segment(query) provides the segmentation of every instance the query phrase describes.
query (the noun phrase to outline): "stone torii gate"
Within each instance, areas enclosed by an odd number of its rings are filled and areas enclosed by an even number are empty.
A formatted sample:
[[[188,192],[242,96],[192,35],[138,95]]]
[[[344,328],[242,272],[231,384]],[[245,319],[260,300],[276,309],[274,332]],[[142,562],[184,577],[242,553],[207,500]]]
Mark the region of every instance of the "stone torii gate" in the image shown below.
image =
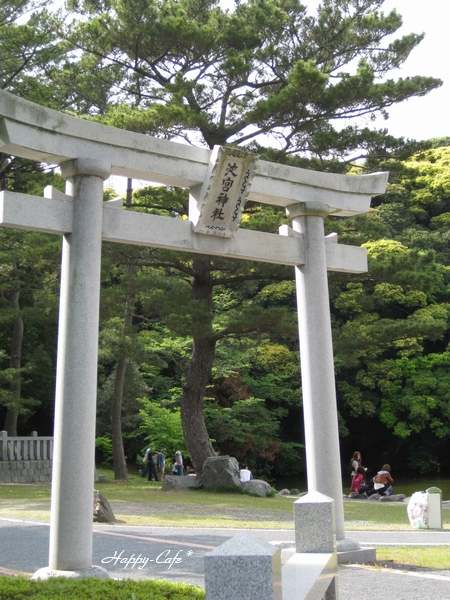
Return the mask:
[[[0,226],[59,234],[63,237],[55,409],[53,476],[52,485],[49,566],[39,570],[34,576],[63,575],[106,576],[104,569],[92,566],[92,503],[94,467],[101,245],[103,240],[295,266],[298,308],[308,487],[335,499],[337,549],[358,548],[345,534],[333,357],[327,275],[327,270],[360,273],[367,271],[366,251],[361,248],[337,244],[337,235],[324,236],[323,218],[329,214],[345,217],[369,211],[371,197],[384,192],[388,173],[350,176],[316,172],[259,160],[256,170],[243,164],[245,194],[235,198],[234,215],[247,199],[284,207],[292,222],[292,227],[282,226],[278,235],[239,229],[205,236],[204,228],[217,233],[215,226],[204,222],[215,179],[226,152],[211,151],[108,127],[61,114],[0,91],[0,150],[5,153],[59,166],[66,183],[66,194],[47,187],[42,198],[5,191],[0,194]],[[112,174],[190,189],[190,222],[123,210],[120,201],[103,202],[103,181]]]

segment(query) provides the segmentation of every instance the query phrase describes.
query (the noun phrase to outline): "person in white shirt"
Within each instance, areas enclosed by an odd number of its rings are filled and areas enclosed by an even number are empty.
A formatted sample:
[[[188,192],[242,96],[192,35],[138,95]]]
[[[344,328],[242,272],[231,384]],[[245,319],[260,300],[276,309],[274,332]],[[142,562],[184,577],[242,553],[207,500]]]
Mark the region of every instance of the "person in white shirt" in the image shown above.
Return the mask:
[[[249,467],[246,463],[240,471],[239,469],[238,476],[240,481],[243,482],[253,479],[253,476],[251,472],[248,468]]]

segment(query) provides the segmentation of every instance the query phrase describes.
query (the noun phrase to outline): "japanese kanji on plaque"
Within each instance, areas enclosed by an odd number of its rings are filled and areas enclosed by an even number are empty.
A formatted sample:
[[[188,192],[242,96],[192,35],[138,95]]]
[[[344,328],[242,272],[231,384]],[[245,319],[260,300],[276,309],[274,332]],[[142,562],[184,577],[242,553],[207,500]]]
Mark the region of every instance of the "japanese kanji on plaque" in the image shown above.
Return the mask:
[[[197,206],[199,217],[193,228],[195,233],[203,233],[227,237],[233,236],[238,228],[241,220],[243,208],[247,199],[256,166],[258,156],[237,148],[217,147],[212,152],[208,174],[202,187]]]

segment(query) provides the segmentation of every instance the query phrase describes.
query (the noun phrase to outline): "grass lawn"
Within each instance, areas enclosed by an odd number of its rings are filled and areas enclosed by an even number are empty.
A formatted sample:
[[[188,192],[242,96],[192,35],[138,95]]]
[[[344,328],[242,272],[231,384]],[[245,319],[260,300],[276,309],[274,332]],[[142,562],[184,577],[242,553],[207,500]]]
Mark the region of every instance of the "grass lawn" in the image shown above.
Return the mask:
[[[377,561],[381,563],[385,560],[388,567],[390,560],[398,565],[411,565],[419,567],[431,568],[441,570],[450,570],[449,553],[448,548],[438,547],[408,546],[399,546],[395,547],[377,547]]]
[[[139,580],[125,579],[121,580],[88,578],[81,579],[61,578],[52,578],[42,581],[21,577],[0,576],[0,600],[22,600],[26,598],[37,600],[67,600],[67,598],[76,598],[76,600],[90,600],[94,599],[109,600],[160,600],[204,600],[205,594],[203,589],[185,584],[156,580]]]
[[[99,473],[107,474],[108,482],[96,484],[97,489],[103,494],[113,507],[116,518],[128,525],[181,526],[206,527],[293,528],[292,518],[294,497],[278,496],[267,498],[257,498],[245,494],[213,493],[202,490],[168,491],[162,492],[160,482],[149,482],[137,475],[131,474],[128,482],[114,482],[112,470],[99,469]],[[411,530],[406,511],[406,504],[397,504],[386,502],[364,501],[350,501],[344,503],[345,519],[346,528],[350,530]],[[50,484],[1,484],[0,489],[0,516],[15,516],[22,518],[49,520]],[[444,507],[443,514],[444,529],[450,529],[450,509]]]

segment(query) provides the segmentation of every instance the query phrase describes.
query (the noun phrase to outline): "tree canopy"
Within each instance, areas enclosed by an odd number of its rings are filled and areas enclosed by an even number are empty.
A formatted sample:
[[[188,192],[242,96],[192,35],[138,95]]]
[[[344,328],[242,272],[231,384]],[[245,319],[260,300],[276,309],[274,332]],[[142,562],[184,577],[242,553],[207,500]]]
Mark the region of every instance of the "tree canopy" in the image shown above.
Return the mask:
[[[396,40],[391,38],[403,23],[395,9],[388,14],[381,12],[383,0],[324,0],[316,15],[310,15],[298,0],[252,0],[237,2],[230,11],[209,0],[109,0],[105,2],[71,0],[68,5],[72,11],[62,29],[69,50],[73,49],[59,80],[67,83],[67,97],[73,98],[76,110],[89,114],[98,114],[117,126],[169,137],[179,137],[211,147],[228,143],[278,146],[286,155],[304,153],[327,159],[335,157],[342,159],[398,146],[398,141],[388,135],[386,130],[375,131],[368,123],[378,114],[387,116],[389,107],[412,96],[423,95],[442,84],[440,80],[424,76],[392,79],[389,74],[400,67],[424,36],[411,33]],[[354,125],[342,125],[352,118]]]
[[[23,0],[0,1],[0,87],[36,102],[117,127],[205,146],[236,144],[254,150],[269,160],[346,173],[359,157],[367,160],[357,168],[391,170],[388,193],[375,199],[370,213],[348,220],[327,219],[327,230],[339,232],[340,242],[367,246],[371,268],[365,276],[334,274],[329,276],[340,424],[344,453],[363,448],[365,455],[420,470],[450,468],[443,452],[449,433],[446,387],[449,333],[449,140],[434,140],[420,146],[372,127],[375,116],[388,116],[390,107],[411,97],[423,95],[442,85],[440,80],[422,75],[402,79],[396,73],[423,37],[413,33],[394,39],[403,21],[395,10],[384,14],[382,0],[324,0],[314,15],[296,0],[247,0],[225,10],[219,3],[201,0],[69,0],[64,10]],[[136,248],[105,246],[103,258],[98,433],[104,446],[110,437],[117,478],[126,476],[125,456],[133,461],[153,436],[156,419],[180,445],[180,417],[187,450],[196,467],[213,452],[213,444],[251,464],[265,476],[291,473],[292,464],[302,465],[302,424],[293,274],[288,268]],[[0,339],[2,416],[8,403],[22,410],[18,429],[24,428],[37,394],[48,422],[51,418],[57,267],[46,236],[8,231],[0,236],[0,252],[5,258],[0,274],[2,321],[7,325]],[[187,218],[187,191],[153,187],[127,194],[126,209],[152,212],[174,218]],[[1,165],[1,187],[37,194],[37,182],[54,177],[39,166],[5,157]],[[286,218],[281,208],[247,204],[241,226],[274,233]],[[14,325],[24,325],[24,364],[13,363]],[[36,381],[43,381],[38,394],[32,393]],[[29,349],[34,347],[42,359],[40,363]],[[160,443],[173,448],[160,433]],[[45,357],[49,368],[39,370]]]

